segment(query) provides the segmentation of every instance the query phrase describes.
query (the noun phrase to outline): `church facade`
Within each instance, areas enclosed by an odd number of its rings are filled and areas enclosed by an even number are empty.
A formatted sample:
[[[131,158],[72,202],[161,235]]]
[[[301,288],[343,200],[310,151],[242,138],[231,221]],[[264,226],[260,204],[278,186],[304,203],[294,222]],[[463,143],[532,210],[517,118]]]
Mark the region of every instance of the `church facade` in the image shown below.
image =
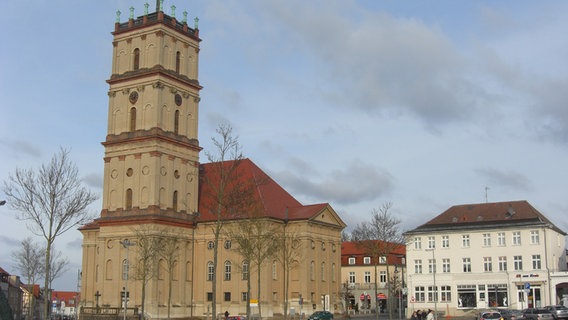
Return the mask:
[[[218,316],[226,311],[231,315],[246,314],[247,300],[252,307],[252,314],[258,313],[260,305],[263,318],[286,313],[311,313],[316,310],[341,311],[341,232],[346,225],[328,203],[303,205],[267,175],[250,159],[238,159],[239,180],[256,183],[251,193],[247,194],[262,218],[273,230],[295,236],[299,242],[289,274],[278,257],[271,257],[262,264],[258,274],[242,255],[230,233],[248,220],[246,212],[239,216],[217,215],[211,204],[219,204],[210,189],[218,168],[226,163],[201,163],[198,135],[198,118],[201,86],[198,80],[199,45],[201,41],[197,24],[189,27],[185,13],[182,21],[163,12],[158,4],[155,12],[136,17],[131,14],[127,22],[116,21],[113,36],[112,72],[109,80],[108,129],[105,141],[103,205],[99,218],[80,228],[83,235],[82,273],[80,307],[93,310],[124,310],[123,295],[127,297],[127,317],[136,308],[140,310],[144,301],[144,316],[151,319],[166,318],[212,317],[213,309]],[[152,256],[153,271],[144,276],[140,274],[145,259],[143,242],[156,237],[175,238],[175,247],[170,260]],[[214,230],[220,222],[224,229],[217,240]],[[247,289],[247,279],[251,281],[250,297]],[[258,297],[258,282],[262,288]],[[215,266],[214,251],[218,252]]]

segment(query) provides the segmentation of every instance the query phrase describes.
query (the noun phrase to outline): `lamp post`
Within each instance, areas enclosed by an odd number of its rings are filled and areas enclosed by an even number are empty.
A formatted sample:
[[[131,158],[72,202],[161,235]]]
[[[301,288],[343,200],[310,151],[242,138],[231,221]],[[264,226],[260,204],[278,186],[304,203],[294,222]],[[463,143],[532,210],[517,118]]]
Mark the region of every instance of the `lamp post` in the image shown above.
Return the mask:
[[[434,302],[434,320],[437,320],[437,302],[438,298],[436,282],[436,264],[434,248],[430,249],[426,249],[426,251],[431,251],[432,253],[432,266],[433,278],[434,294],[434,298],[433,296]]]
[[[134,246],[135,244],[130,242],[128,239],[124,239],[126,240],[120,241],[120,242],[125,249],[126,249],[125,262],[123,266],[123,276],[125,281],[125,285],[123,289],[124,295],[124,312],[123,319],[126,320],[128,296],[128,279],[129,265],[128,256],[129,248],[130,246]]]
[[[398,315],[399,320],[401,320],[402,302],[402,287],[401,287],[398,293]],[[395,269],[394,271],[395,275],[395,279],[398,283],[398,277],[399,271],[397,267],[397,265],[395,265]],[[397,285],[398,284],[395,284],[395,289]]]

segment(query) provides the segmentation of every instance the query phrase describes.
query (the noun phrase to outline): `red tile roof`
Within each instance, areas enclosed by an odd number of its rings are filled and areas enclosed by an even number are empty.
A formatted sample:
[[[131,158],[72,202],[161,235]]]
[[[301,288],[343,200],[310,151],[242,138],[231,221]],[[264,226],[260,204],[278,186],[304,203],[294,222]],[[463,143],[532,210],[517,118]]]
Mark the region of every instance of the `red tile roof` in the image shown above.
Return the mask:
[[[451,207],[431,220],[420,226],[413,231],[429,230],[433,228],[456,228],[473,227],[483,225],[501,225],[505,224],[512,225],[549,225],[560,233],[566,234],[557,227],[541,213],[525,200],[513,201],[457,205]]]
[[[226,171],[236,164],[236,173],[238,184],[237,188],[248,184],[248,187],[252,189],[252,196],[254,204],[261,211],[264,216],[285,220],[309,219],[330,205],[326,203],[307,205],[303,205],[291,195],[249,159],[245,158],[236,163],[236,161],[226,161],[222,163],[213,163],[201,164],[200,169],[199,200],[199,221],[212,221],[216,219],[214,214],[215,204],[215,194],[212,187],[218,184],[221,167]],[[235,188],[235,184],[228,187],[230,193],[231,188]]]
[[[349,266],[348,261],[349,257],[355,257],[357,266],[363,265],[363,257],[370,257],[363,246],[359,243],[354,241],[350,242],[346,241],[341,243],[341,256],[342,266]],[[406,246],[403,244],[392,243],[388,243],[389,245],[393,245],[394,249],[388,254],[387,258],[387,262],[391,265],[397,264],[401,264],[403,256],[406,256]],[[376,239],[377,245],[382,244],[384,245],[384,243]],[[371,257],[372,264],[374,264],[375,257]]]
[[[52,301],[57,300],[58,304],[62,301],[64,301],[66,306],[75,306],[75,305],[78,301],[79,293],[71,291],[52,291]]]

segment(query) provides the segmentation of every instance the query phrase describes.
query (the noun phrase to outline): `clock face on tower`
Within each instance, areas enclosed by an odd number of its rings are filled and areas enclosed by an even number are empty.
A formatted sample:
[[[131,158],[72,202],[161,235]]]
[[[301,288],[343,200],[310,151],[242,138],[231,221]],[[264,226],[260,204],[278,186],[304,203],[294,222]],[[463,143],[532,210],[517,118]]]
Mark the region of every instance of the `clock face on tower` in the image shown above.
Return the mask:
[[[180,106],[182,103],[182,98],[180,94],[176,94],[174,98],[175,98],[175,102],[177,106]]]
[[[131,104],[135,104],[137,102],[138,98],[138,92],[134,91],[132,92],[131,92],[129,96],[129,100]]]

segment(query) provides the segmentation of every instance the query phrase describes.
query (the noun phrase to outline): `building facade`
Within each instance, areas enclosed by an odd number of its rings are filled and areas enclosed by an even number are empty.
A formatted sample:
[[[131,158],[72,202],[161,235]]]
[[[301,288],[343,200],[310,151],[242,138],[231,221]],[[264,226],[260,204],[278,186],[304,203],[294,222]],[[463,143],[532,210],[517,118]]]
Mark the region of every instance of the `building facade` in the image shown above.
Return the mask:
[[[392,244],[393,249],[389,254],[381,257],[377,261],[376,257],[372,257],[363,246],[356,242],[347,241],[342,243],[341,250],[341,277],[343,285],[345,304],[350,312],[355,313],[360,313],[375,312],[376,310],[385,312],[389,305],[398,309],[403,310],[406,305],[405,297],[406,279],[405,259],[406,255],[405,245]],[[399,295],[402,288],[403,295]],[[391,304],[387,303],[390,298]]]
[[[557,277],[553,281],[553,275],[566,272],[565,237],[566,233],[558,228],[541,213],[526,201],[471,204],[453,206],[430,221],[406,233],[407,241],[407,257],[409,300],[409,311],[420,309],[435,309],[439,314],[460,315],[475,315],[480,309],[497,308],[523,309],[530,307],[542,307],[560,302],[564,293],[563,283],[567,282],[567,278]]]
[[[258,297],[258,277],[235,249],[229,232],[245,220],[241,217],[230,218],[224,214],[221,238],[215,243],[214,231],[218,224],[215,206],[218,201],[210,183],[219,179],[223,167],[232,165],[231,161],[202,164],[199,159],[198,118],[201,85],[198,80],[199,32],[196,19],[193,27],[188,26],[185,13],[182,21],[164,13],[159,2],[156,11],[136,18],[131,14],[127,22],[116,22],[113,34],[113,56],[111,76],[109,80],[108,130],[105,142],[103,204],[100,217],[80,228],[83,235],[82,280],[79,306],[96,313],[103,309],[121,313],[125,306],[128,318],[141,309],[144,300],[145,318],[166,318],[211,317],[214,308],[218,316],[226,311],[232,314],[245,314],[247,301],[253,306],[253,313],[258,313],[258,305],[262,306],[262,317],[284,313],[285,301],[289,301],[287,312],[309,313],[323,309],[334,312],[340,309],[341,230],[346,226],[329,204],[302,205],[249,159],[238,160],[239,182],[256,183],[251,201],[271,227],[298,238],[301,244],[297,250],[300,258],[290,267],[289,288],[285,287],[284,268],[278,259],[272,259],[261,266],[260,278],[261,292]],[[143,278],[139,273],[143,259],[143,240],[154,237],[167,237],[177,240],[176,254],[173,260],[157,259],[155,272]],[[251,297],[247,293],[247,281],[250,277],[252,284]],[[217,268],[214,268],[214,248],[218,249]],[[213,290],[213,278],[217,282],[215,298]],[[123,301],[126,294],[127,306]]]

